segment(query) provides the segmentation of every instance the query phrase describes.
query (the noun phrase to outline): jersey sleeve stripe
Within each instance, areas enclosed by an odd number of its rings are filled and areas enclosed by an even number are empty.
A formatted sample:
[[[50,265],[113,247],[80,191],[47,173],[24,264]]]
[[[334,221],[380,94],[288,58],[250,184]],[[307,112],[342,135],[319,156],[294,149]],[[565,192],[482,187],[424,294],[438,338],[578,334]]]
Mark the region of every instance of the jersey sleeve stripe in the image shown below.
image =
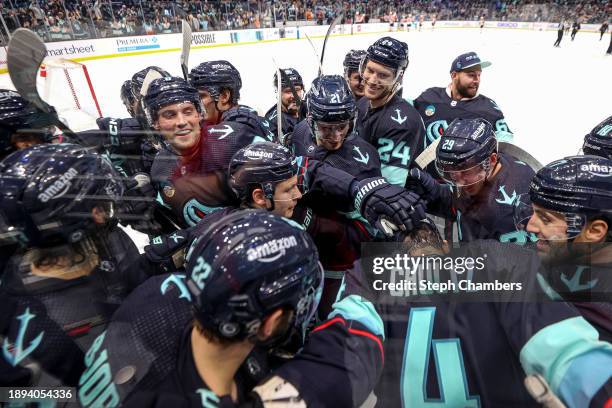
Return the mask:
[[[369,332],[351,328],[347,328],[349,333],[368,338],[374,341],[377,345],[380,351],[383,365],[384,365],[384,349],[381,341],[378,337],[373,334]],[[336,317],[320,325],[313,329],[311,333],[314,333],[325,329],[333,325],[338,323],[343,325],[343,326],[347,327],[346,321],[340,317]]]

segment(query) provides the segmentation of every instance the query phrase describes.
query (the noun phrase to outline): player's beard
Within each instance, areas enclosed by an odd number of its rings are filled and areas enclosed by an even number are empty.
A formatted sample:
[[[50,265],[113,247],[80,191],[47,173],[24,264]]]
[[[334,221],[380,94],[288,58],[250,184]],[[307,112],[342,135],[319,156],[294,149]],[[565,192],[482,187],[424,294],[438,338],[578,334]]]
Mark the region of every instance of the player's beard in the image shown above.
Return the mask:
[[[459,81],[456,86],[456,88],[457,92],[462,99],[465,98],[472,98],[476,96],[477,95],[479,86],[477,84],[474,89],[466,86],[463,86]]]
[[[285,112],[293,116],[297,116],[298,111],[297,104],[293,101],[286,105],[284,105]]]

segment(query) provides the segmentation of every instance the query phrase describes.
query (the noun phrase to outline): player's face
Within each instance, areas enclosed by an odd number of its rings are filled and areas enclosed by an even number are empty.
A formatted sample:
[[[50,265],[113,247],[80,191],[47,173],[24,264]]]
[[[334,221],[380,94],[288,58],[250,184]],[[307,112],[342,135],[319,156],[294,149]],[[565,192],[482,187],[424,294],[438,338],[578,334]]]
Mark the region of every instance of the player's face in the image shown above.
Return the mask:
[[[467,71],[454,72],[452,75],[453,77],[453,87],[455,92],[463,98],[472,98],[476,96],[478,92],[480,82],[481,72],[482,72],[479,66],[475,68]]]
[[[348,77],[348,83],[351,90],[356,99],[361,98],[364,94],[364,85],[360,73],[357,71],[353,71]]]
[[[33,134],[29,133],[14,133],[11,138],[11,142],[15,148],[15,149],[19,150],[27,148],[36,145],[44,143],[43,139],[38,135]]]
[[[200,123],[201,117],[194,104],[190,102],[183,102],[163,107],[158,114],[158,120],[156,124],[156,129],[159,130],[167,142],[179,153],[188,151],[194,147],[199,140],[200,134]]]
[[[204,121],[211,123],[217,123],[221,112],[217,111],[216,102],[209,92],[205,90],[198,90],[200,98],[205,110],[204,115]]]
[[[287,88],[283,88],[281,95],[281,100],[283,111],[287,112],[292,115],[297,115],[298,111],[297,110],[297,106],[295,98],[292,91],[290,87],[285,87]],[[294,88],[298,96],[301,98],[303,97],[303,90],[301,86],[295,86]]]
[[[362,76],[364,83],[364,93],[367,98],[372,101],[380,100],[385,97],[392,86],[395,79],[395,70],[378,63],[368,60],[363,72]]]
[[[302,196],[297,183],[298,179],[296,175],[289,179],[277,184],[275,189],[273,198],[274,202],[274,210],[272,211],[274,214],[290,218],[293,214],[294,209],[298,201]]]
[[[333,123],[319,122],[315,122],[315,129],[317,145],[322,146],[327,150],[332,151],[338,150],[342,146],[343,142],[346,137],[350,127],[350,121],[346,121]]]
[[[568,237],[567,233],[568,225],[564,215],[558,212],[552,211],[536,204],[532,204],[533,209],[533,213],[527,224],[526,231],[535,234],[538,239],[537,244],[537,249],[538,253],[543,260],[548,261],[560,256],[566,249],[566,245]]]

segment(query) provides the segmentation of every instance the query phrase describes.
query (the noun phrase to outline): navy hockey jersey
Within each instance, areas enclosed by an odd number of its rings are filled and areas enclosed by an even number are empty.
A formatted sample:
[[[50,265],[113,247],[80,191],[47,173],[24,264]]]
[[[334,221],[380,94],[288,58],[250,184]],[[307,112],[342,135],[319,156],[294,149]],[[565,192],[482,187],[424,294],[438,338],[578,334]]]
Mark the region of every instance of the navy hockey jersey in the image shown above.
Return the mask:
[[[293,133],[295,127],[298,122],[298,117],[290,115],[285,112],[281,112],[282,135]],[[278,139],[278,129],[277,110],[277,106],[275,105],[268,110],[264,116],[268,123],[271,133]]]
[[[462,196],[449,196],[445,203],[433,204],[429,208],[432,214],[441,216],[456,222],[458,240],[466,242],[478,239],[493,239],[505,242],[527,242],[529,237],[525,231],[517,231],[514,220],[514,204],[519,195],[528,193],[531,180],[535,174],[529,166],[509,155],[501,153],[498,155],[502,168],[493,179],[486,182],[476,197]]]
[[[452,100],[448,93],[447,88],[437,87],[432,87],[425,91],[413,101],[414,106],[422,118],[425,125],[426,135],[424,142],[426,147],[441,136],[444,131],[454,119],[458,118],[467,119],[483,118],[491,123],[495,129],[498,140],[503,141],[511,141],[513,137],[502,112],[498,105],[491,99],[483,95],[477,95],[476,97],[466,100],[456,101]]]
[[[97,250],[92,246],[80,249],[99,254],[99,258],[92,258],[92,263],[83,262],[70,268],[44,268],[34,272],[31,267],[32,251],[15,254],[7,266],[3,277],[0,297],[15,305],[8,325],[2,335],[4,339],[2,357],[12,368],[25,364],[31,359],[39,363],[43,371],[51,374],[67,385],[75,386],[82,369],[82,349],[86,350],[110,320],[111,316],[131,290],[156,271],[156,267],[140,256],[134,244],[124,231],[115,227],[103,243],[97,243]]]
[[[568,407],[600,407],[609,397],[612,384],[612,345],[600,339],[598,333],[570,303],[536,301],[540,295],[535,279],[539,261],[536,254],[524,247],[491,241],[480,244],[477,254],[487,254],[484,272],[474,272],[472,282],[491,282],[498,277],[503,282],[522,282],[522,290],[500,292],[497,302],[478,302],[437,297],[424,292],[407,300],[405,292],[377,292],[378,297],[374,302],[385,324],[385,365],[382,378],[375,392],[379,407],[540,407],[528,393],[522,381],[527,375],[538,374],[544,377],[554,393],[562,399]],[[447,282],[452,275],[468,278],[451,270],[438,269],[436,282]],[[346,275],[351,280],[353,274],[370,273],[357,269]],[[487,275],[486,279],[479,279],[481,273]],[[374,275],[373,280],[385,275]]]
[[[138,399],[140,393],[175,395],[184,401],[197,401],[206,407],[223,406],[224,400],[209,390],[197,373],[191,354],[189,338],[193,316],[191,310],[190,294],[185,285],[186,276],[179,274],[155,276],[136,289],[114,316],[107,330],[99,336],[85,356],[86,369],[79,382],[78,401],[85,407],[101,406],[114,407],[122,403],[129,403],[131,398]],[[282,366],[277,373],[298,388],[301,398],[317,406],[324,406],[331,401],[348,401],[349,405],[357,405],[363,402],[378,380],[383,360],[382,323],[370,303],[357,296],[347,296],[335,309],[327,323],[314,329],[302,351],[291,361]],[[243,399],[247,390],[240,386],[249,379],[236,377],[239,394]],[[238,371],[238,376],[253,370]],[[320,355],[325,355],[327,359],[321,360]],[[329,380],[321,383],[321,377]]]
[[[154,174],[153,179],[159,193],[161,202],[172,209],[179,225],[186,226],[193,226],[206,215],[227,205],[236,204],[236,200],[226,181],[228,167],[232,156],[241,148],[256,142],[275,140],[266,121],[262,121],[253,109],[243,106],[237,106],[223,113],[220,124],[203,129],[198,149],[189,157],[177,157],[167,153],[158,155],[153,165]]]
[[[362,98],[357,104],[358,115],[357,120],[357,129],[359,136],[376,148],[380,157],[382,175],[389,183],[404,186],[408,175],[408,171],[414,161],[423,150],[425,135],[425,131],[422,119],[414,108],[400,96],[394,95],[385,105],[374,109],[370,107],[370,101],[366,98]]]

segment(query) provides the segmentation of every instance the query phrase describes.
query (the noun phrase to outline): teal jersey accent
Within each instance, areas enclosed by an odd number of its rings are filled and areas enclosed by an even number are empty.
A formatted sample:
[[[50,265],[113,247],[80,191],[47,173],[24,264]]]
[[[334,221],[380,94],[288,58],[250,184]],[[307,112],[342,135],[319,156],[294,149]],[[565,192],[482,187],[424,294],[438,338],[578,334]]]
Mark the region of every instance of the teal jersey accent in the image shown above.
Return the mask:
[[[379,316],[372,303],[357,295],[350,295],[333,304],[333,309],[327,318],[331,319],[336,316],[340,316],[347,320],[353,320],[358,322],[365,326],[370,332],[384,339],[384,326],[381,317]]]
[[[405,184],[409,173],[408,169],[399,167],[382,164],[381,169],[382,176],[391,184],[397,185],[403,187]]]
[[[558,393],[571,365],[574,359],[583,354],[597,350],[600,350],[608,355],[612,355],[612,344],[599,340],[599,335],[596,329],[592,326],[582,317],[573,317],[545,327],[532,336],[520,351],[520,360],[526,374],[541,374],[548,382],[554,392]]]

